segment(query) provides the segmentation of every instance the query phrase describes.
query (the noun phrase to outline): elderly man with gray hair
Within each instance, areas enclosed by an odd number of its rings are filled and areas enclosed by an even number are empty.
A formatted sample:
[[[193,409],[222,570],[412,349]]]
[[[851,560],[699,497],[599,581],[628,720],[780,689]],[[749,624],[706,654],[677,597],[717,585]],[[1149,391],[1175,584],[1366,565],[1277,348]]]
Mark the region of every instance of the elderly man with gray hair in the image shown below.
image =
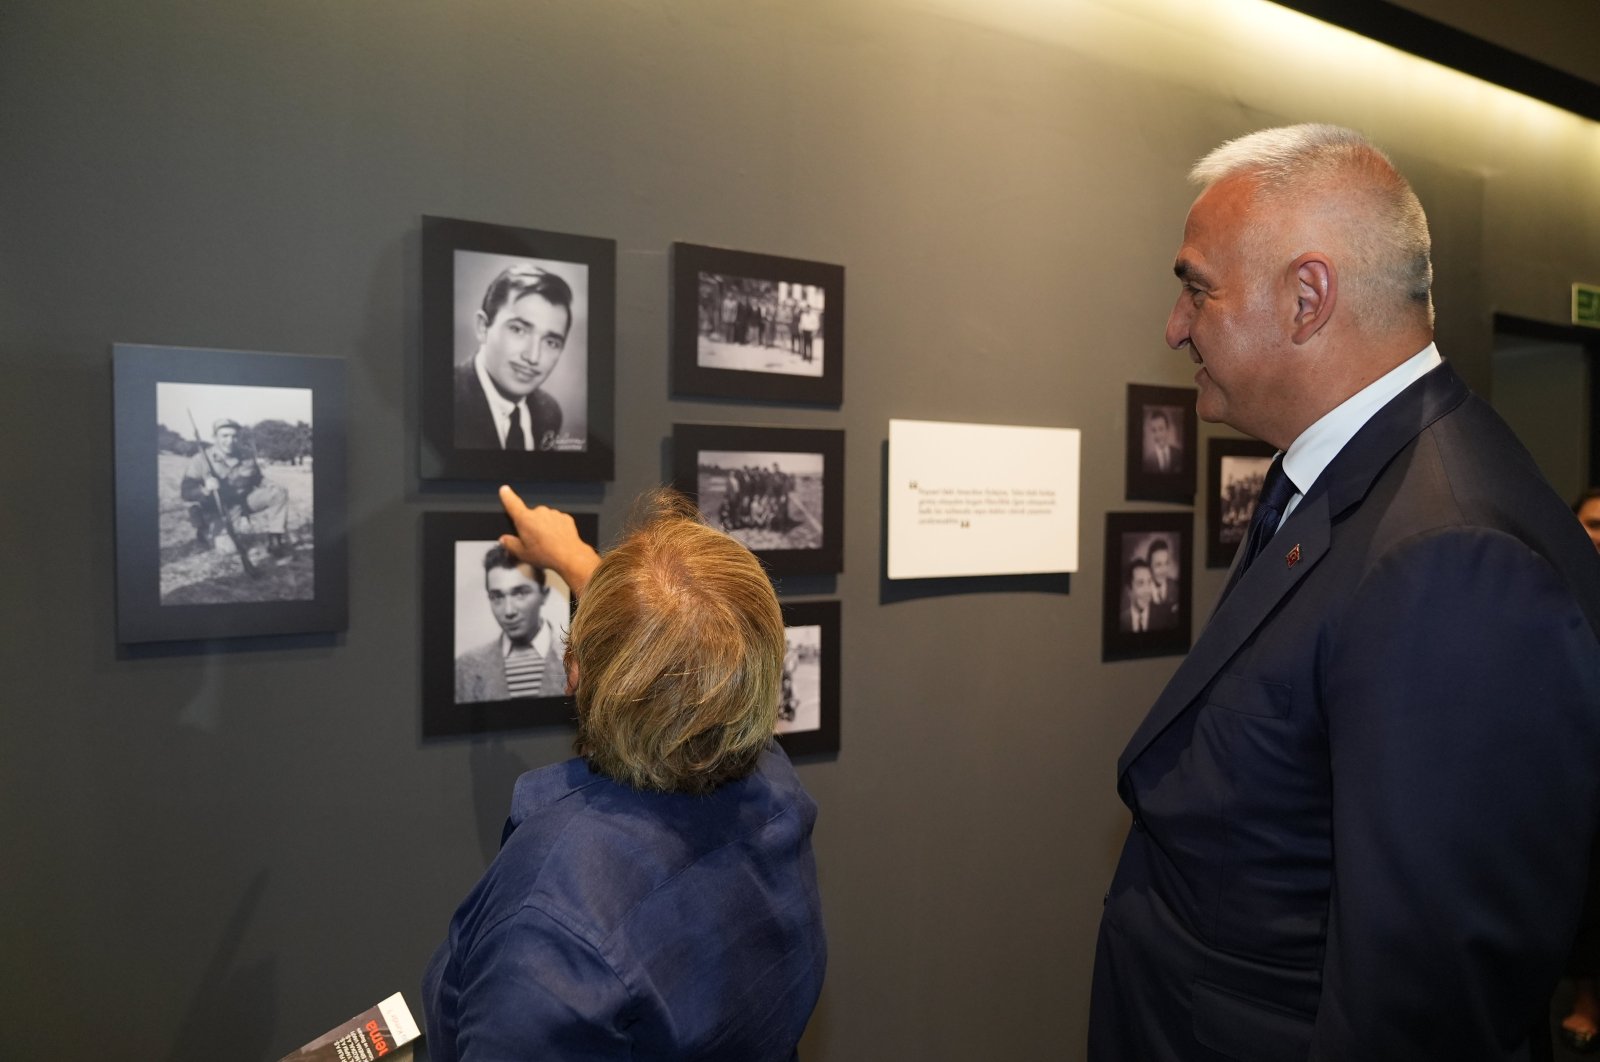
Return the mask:
[[[1279,449],[1222,598],[1196,643],[1123,752],[1116,779],[1133,822],[1105,902],[1095,964],[1088,1056],[1095,1061],[1530,1059],[1548,1024],[1548,1001],[1576,927],[1600,802],[1600,558],[1504,423],[1459,378],[1434,345],[1429,230],[1420,202],[1389,159],[1351,130],[1313,124],[1261,131],[1217,148],[1191,174],[1202,190],[1190,211],[1174,269],[1181,286],[1165,338],[1195,364],[1199,415],[1267,441]]]

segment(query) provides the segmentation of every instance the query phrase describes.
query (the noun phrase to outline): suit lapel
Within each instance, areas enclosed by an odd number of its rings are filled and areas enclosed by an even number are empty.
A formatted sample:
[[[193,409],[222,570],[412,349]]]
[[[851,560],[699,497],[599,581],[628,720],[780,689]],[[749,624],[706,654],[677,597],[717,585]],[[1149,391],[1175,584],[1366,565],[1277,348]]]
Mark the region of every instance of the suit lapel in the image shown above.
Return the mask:
[[[1380,473],[1421,431],[1465,400],[1470,392],[1447,363],[1428,373],[1377,412],[1358,432],[1327,467],[1265,549],[1216,608],[1196,642],[1131,739],[1117,763],[1120,780],[1137,757],[1187,708],[1273,611],[1328,552],[1333,522],[1365,496]]]
[[[1331,538],[1326,494],[1305,498],[1219,605],[1191,649],[1122,754],[1118,766],[1119,777],[1139,754],[1192,702],[1280,602],[1326,554]],[[1298,548],[1294,563],[1289,563],[1288,554]]]

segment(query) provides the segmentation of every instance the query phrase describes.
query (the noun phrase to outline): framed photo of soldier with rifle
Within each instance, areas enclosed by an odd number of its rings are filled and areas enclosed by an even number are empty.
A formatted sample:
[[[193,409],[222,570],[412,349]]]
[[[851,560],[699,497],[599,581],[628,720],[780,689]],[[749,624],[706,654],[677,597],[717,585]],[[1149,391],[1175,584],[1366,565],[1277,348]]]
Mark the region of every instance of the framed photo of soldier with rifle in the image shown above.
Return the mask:
[[[113,349],[118,641],[123,642],[176,641],[337,631],[347,627],[345,495],[344,362],[337,358],[118,344]]]

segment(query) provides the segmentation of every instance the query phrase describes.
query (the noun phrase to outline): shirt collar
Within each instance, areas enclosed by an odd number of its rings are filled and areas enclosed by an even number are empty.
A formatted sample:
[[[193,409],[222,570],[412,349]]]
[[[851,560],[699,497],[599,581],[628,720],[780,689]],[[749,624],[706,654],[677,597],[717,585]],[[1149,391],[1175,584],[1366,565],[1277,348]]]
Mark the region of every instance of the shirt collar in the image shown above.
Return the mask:
[[[1283,469],[1302,496],[1344,447],[1371,417],[1413,383],[1443,362],[1434,342],[1430,342],[1426,347],[1334,408],[1300,434],[1284,454]]]
[[[541,656],[548,656],[553,636],[548,620],[541,618],[539,628],[530,643],[532,649]],[[501,652],[503,657],[509,656],[512,648],[509,638],[503,631],[500,637]]]
[[[481,351],[474,355],[472,363],[481,387],[488,401],[503,447],[507,433],[509,419],[514,408],[522,410],[521,423],[525,432],[529,431],[528,413],[524,398],[514,403],[507,401],[494,384],[483,365]]]

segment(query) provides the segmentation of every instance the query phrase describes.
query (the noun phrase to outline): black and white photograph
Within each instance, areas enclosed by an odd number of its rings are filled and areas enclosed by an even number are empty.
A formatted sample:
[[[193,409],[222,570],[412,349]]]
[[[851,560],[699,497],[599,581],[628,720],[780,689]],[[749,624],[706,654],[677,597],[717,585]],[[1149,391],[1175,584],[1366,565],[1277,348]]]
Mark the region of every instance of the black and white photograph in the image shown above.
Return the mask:
[[[827,574],[842,571],[843,432],[831,430],[675,424],[673,438],[674,486],[695,499],[705,520],[747,546],[775,574]]]
[[[840,606],[838,601],[820,602],[782,602],[786,644],[777,727],[779,741],[791,755],[839,751],[839,729],[839,622]]]
[[[1166,501],[1193,504],[1196,482],[1195,456],[1197,437],[1197,423],[1194,408],[1197,393],[1196,389],[1159,387],[1129,384],[1127,399],[1126,497],[1130,500]]]
[[[161,382],[156,385],[159,511],[160,602],[163,606],[315,599],[312,397],[311,389]]]
[[[568,722],[573,716],[573,704],[566,691],[565,649],[572,608],[571,589],[553,572],[520,562],[499,544],[498,535],[511,532],[511,524],[503,514],[428,513],[424,517],[424,736],[442,736]],[[576,514],[580,535],[592,544],[596,537],[596,516]]]
[[[120,345],[114,351],[116,383],[118,598],[119,639],[128,642],[336,630],[344,627],[345,579],[342,518],[344,497],[343,362],[330,358]]]
[[[700,367],[738,371],[778,373],[819,377],[824,375],[825,349],[822,326],[826,313],[826,294],[820,286],[701,272],[699,276],[699,297],[697,363]]]
[[[673,297],[672,350],[674,394],[838,405],[842,400],[844,270],[842,266],[679,243],[673,246]]]
[[[1112,513],[1107,515],[1105,587],[1103,625],[1103,661],[1185,653],[1190,645],[1192,574],[1188,563],[1193,524],[1191,513]]]
[[[425,477],[502,478],[561,480],[609,478],[612,460],[611,414],[614,343],[614,241],[439,218],[423,218],[424,384],[422,399]]]
[[[1230,566],[1239,547],[1246,537],[1250,519],[1276,450],[1269,444],[1252,439],[1212,438],[1208,443],[1208,480],[1210,492],[1207,520],[1206,562],[1208,567],[1223,568]]]
[[[752,549],[817,549],[822,545],[824,505],[822,488],[824,461],[822,453],[728,451],[702,450],[697,471],[697,492],[707,521]]]

